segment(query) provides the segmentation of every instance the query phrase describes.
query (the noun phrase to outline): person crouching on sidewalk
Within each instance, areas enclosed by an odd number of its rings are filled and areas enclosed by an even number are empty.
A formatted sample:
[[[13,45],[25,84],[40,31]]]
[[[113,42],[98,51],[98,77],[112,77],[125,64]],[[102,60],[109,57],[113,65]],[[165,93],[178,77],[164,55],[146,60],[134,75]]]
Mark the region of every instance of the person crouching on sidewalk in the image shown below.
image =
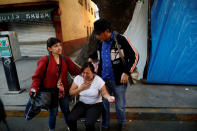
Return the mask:
[[[68,123],[70,130],[71,131],[77,131],[77,120],[83,116],[85,116],[86,120],[85,127],[86,125],[86,131],[94,131],[95,129],[95,124],[96,120],[100,117],[102,112],[104,108],[102,100],[102,96],[108,100],[108,102],[113,102],[115,101],[114,97],[109,95],[107,91],[105,86],[105,82],[97,75],[95,73],[93,64],[89,62],[89,63],[84,64],[82,67],[82,74],[75,77],[72,85],[69,92],[71,96],[72,95],[79,95],[79,101],[73,108],[71,112],[68,117]]]

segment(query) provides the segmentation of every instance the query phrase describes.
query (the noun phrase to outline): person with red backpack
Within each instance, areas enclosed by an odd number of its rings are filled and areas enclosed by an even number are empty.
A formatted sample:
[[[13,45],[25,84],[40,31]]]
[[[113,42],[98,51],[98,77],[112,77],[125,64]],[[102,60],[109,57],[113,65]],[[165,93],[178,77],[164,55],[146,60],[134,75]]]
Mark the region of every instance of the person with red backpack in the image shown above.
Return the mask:
[[[69,107],[69,100],[68,95],[69,97],[69,91],[67,75],[68,71],[71,75],[77,75],[81,73],[81,69],[74,64],[68,56],[64,56],[60,54],[62,54],[62,44],[60,40],[56,38],[49,38],[47,41],[47,49],[49,52],[49,56],[45,56],[40,58],[38,61],[36,70],[32,78],[33,81],[30,90],[30,95],[36,96],[39,91],[39,87],[42,81],[44,86],[44,90],[47,91],[51,92],[51,104],[49,110],[49,118],[48,122],[49,126],[49,131],[54,131],[56,122],[56,116],[58,112],[58,105],[60,105],[61,110],[64,115],[65,123],[67,123],[67,117],[70,112]],[[46,73],[45,71],[46,68]]]

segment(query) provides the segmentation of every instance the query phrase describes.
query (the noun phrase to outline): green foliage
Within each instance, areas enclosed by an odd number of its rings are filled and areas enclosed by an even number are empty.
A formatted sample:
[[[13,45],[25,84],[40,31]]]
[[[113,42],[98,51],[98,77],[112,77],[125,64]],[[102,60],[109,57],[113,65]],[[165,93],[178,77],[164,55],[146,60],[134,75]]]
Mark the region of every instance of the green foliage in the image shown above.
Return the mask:
[[[140,1],[144,3],[144,0],[138,0]]]

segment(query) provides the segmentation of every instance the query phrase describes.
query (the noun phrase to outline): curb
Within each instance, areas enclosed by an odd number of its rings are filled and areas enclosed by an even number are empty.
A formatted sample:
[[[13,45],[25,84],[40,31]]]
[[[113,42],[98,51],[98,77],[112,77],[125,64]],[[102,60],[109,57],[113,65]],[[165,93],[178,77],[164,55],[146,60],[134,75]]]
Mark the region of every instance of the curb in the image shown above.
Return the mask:
[[[126,116],[127,120],[162,120],[162,121],[166,120],[170,120],[191,121],[197,121],[197,108],[126,108]],[[7,117],[24,117],[24,111],[22,110],[6,110],[6,113]],[[35,117],[48,117],[48,111],[42,111]],[[110,118],[112,119],[116,119],[116,114],[113,108],[112,111],[110,114]],[[62,112],[58,112],[58,113],[57,117],[62,118],[63,116]]]
[[[131,119],[132,120],[165,120],[172,120],[189,121],[197,121],[197,108],[170,108],[166,107],[168,108],[127,108],[127,110],[126,114],[127,120]]]

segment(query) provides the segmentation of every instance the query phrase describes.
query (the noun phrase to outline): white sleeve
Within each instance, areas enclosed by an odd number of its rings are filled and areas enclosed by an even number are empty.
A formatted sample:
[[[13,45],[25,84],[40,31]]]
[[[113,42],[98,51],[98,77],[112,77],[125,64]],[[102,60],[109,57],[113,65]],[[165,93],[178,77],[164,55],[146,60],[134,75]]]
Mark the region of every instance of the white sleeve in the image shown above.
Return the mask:
[[[80,85],[81,77],[82,76],[78,75],[74,78],[73,82],[78,86]]]
[[[98,86],[99,91],[105,84],[104,80],[101,78],[101,77],[97,76],[98,78],[98,82],[97,80]]]

